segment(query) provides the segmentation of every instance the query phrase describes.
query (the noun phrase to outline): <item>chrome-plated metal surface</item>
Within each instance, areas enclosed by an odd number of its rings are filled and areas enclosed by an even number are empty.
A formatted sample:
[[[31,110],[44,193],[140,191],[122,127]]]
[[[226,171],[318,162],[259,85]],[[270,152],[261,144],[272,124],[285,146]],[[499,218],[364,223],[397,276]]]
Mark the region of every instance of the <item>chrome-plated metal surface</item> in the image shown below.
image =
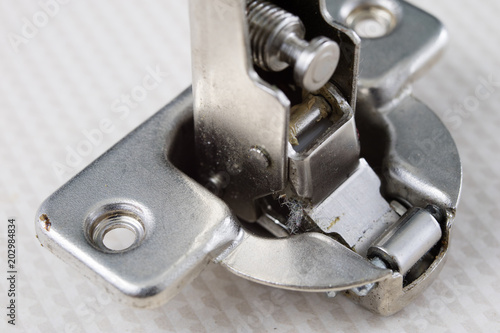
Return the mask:
[[[258,282],[286,289],[312,291],[341,290],[375,282],[388,277],[391,270],[378,268],[336,241],[322,234],[309,233],[279,240],[262,238],[243,231],[239,226],[226,205],[215,196],[178,170],[170,161],[177,133],[191,119],[191,93],[187,91],[175,101],[161,110],[153,117],[107,152],[48,199],[41,207],[38,214],[45,214],[52,224],[50,231],[44,229],[45,221],[37,221],[37,233],[42,244],[57,255],[79,268],[96,281],[104,282],[123,301],[139,307],[154,307],[166,302],[178,292],[180,287],[192,280],[211,259],[221,263],[234,273]],[[99,229],[99,223],[110,216],[120,216],[136,217],[144,229],[144,236],[140,243],[122,251],[108,251],[93,242],[94,229]],[[122,172],[116,172],[117,165]],[[337,257],[342,260],[331,260]]]
[[[128,251],[140,245],[144,239],[146,233],[145,226],[142,220],[144,219],[144,212],[133,204],[123,203],[112,203],[103,206],[89,214],[85,220],[84,225],[84,229],[88,241],[98,249],[104,252],[113,253]],[[113,230],[122,228],[129,230],[135,236],[133,242],[128,246],[124,248],[118,249],[111,248],[106,245],[105,239],[107,234]]]
[[[313,206],[308,212],[309,217],[315,222],[322,231],[328,234],[337,233],[353,250],[365,257],[368,249],[381,234],[400,218],[380,194],[380,180],[370,167],[365,160],[361,160],[358,167],[348,179],[329,196],[319,204]]]
[[[361,59],[359,67],[358,90],[359,98],[366,101],[365,103],[378,107],[391,102],[403,91],[410,81],[414,80],[434,63],[440,55],[447,41],[447,33],[441,22],[431,15],[405,1],[381,0],[325,0],[326,7],[333,19],[351,28],[356,28],[350,20],[352,13],[365,13],[365,19],[371,19],[375,22],[380,21],[380,10],[391,17],[393,27],[384,34],[376,38],[362,38],[361,47]]]
[[[260,0],[252,0],[247,3],[247,13],[249,24],[250,39],[254,63],[265,70],[280,71],[291,65],[293,67],[295,83],[309,91],[317,90],[326,84],[336,69],[340,54],[338,44],[324,37],[317,37],[308,42],[304,40],[305,30],[304,26],[298,17],[289,13],[269,2]]]
[[[250,51],[247,22],[245,11],[246,1],[242,0],[190,0],[192,59],[195,139],[200,172],[209,176],[221,172],[227,172],[231,180],[224,190],[222,198],[238,216],[248,221],[254,221],[259,217],[253,199],[284,189],[287,177],[286,145],[288,138],[289,100],[281,91],[260,79],[253,69]],[[264,169],[255,165],[248,155],[249,149],[256,146],[265,149],[269,157],[269,167]]]
[[[459,154],[453,139],[443,123],[429,108],[412,96],[407,96],[389,111],[383,112],[378,121],[386,130],[387,145],[384,159],[382,163],[383,190],[388,196],[399,198],[413,206],[425,207],[430,203],[454,216],[459,199],[462,181],[462,170]],[[376,119],[375,115],[372,119]]]
[[[293,123],[296,127],[291,132],[297,134],[293,137],[297,140],[297,145],[289,145],[288,153],[289,161],[289,179],[299,197],[309,198],[314,205],[321,201],[347,179],[349,175],[358,166],[359,152],[359,143],[356,130],[353,111],[347,102],[333,85],[327,85],[319,91],[320,96],[324,98],[322,103],[327,103],[333,114],[334,119],[327,129],[312,136],[312,139],[303,138],[307,135],[299,135],[312,125],[305,125],[300,121]],[[317,110],[316,104],[310,102],[307,106],[311,107],[310,113],[315,114],[324,112],[325,110]],[[321,122],[316,122],[315,127],[321,127]],[[306,121],[310,117],[303,117]],[[310,130],[306,132],[314,132]]]
[[[303,39],[305,35],[305,28],[298,17],[286,11],[267,1],[257,0],[247,1],[246,9],[248,21],[250,42],[254,64],[265,70],[272,71],[282,71],[290,65],[289,60],[281,49],[287,41],[287,37],[293,36],[297,39]]]
[[[431,110],[411,96],[410,82],[431,64],[441,50],[446,34],[438,20],[406,3],[392,0],[276,0],[272,3],[301,18],[293,23],[295,34],[301,36],[300,20],[305,28],[307,41],[322,35],[338,44],[340,52],[338,69],[323,88],[308,96],[293,89],[291,82],[267,83],[253,68],[245,0],[190,0],[193,71],[193,97],[189,90],[139,127],[51,196],[39,209],[36,225],[38,237],[44,246],[105,285],[123,300],[137,306],[152,307],[167,301],[211,260],[219,262],[235,274],[256,282],[285,289],[334,293],[343,289],[353,300],[380,314],[391,314],[401,309],[431,283],[442,267],[448,247],[450,231],[461,189],[461,167],[456,147],[448,131]],[[269,30],[278,34],[258,41],[281,41],[276,56],[303,69],[296,52],[308,47],[295,37],[288,38],[288,18]],[[134,233],[131,243],[117,250],[105,244],[106,235],[118,227]],[[371,18],[380,24],[381,31],[363,31],[363,21]],[[358,99],[356,95],[360,40],[353,30],[363,35]],[[259,224],[239,223],[235,215],[246,221]],[[290,100],[296,104],[290,117]],[[275,237],[265,239],[266,230]],[[289,137],[289,119],[293,128]]]
[[[354,294],[355,295],[360,297],[364,297],[368,295],[371,291],[371,290],[377,286],[377,284],[375,283],[370,283],[362,286],[356,287],[350,289],[349,292]],[[380,258],[376,257],[375,257],[370,260],[370,262],[375,266],[383,269],[387,268],[387,265]]]
[[[273,215],[272,211],[265,211],[256,222],[269,232],[275,237],[280,238],[284,238],[289,237],[291,233],[289,228],[280,219]]]
[[[237,247],[226,257],[220,263],[237,275],[259,283],[285,289],[304,291],[330,291],[343,290],[376,282],[389,277],[392,274],[390,270],[377,267],[364,258],[327,236],[319,233],[305,233],[288,238],[274,239],[268,239],[256,237],[247,233]]]
[[[448,250],[448,238],[449,234],[448,229],[441,244],[441,248],[431,264],[418,278],[410,283],[405,285],[403,275],[398,272],[394,272],[390,278],[382,280],[376,283],[376,287],[371,289],[365,296],[359,296],[351,290],[345,293],[351,300],[365,307],[374,312],[384,316],[392,315],[402,309],[418,297],[423,291],[429,287],[443,268],[446,261],[446,254]]]
[[[328,2],[324,0],[273,0],[273,3],[299,17],[307,29],[305,39],[311,39],[315,36],[323,36],[337,43],[339,47],[341,56],[334,74],[330,80],[339,90],[354,111],[356,108],[357,84],[360,44],[360,39],[356,33],[332,17]]]
[[[308,91],[314,91],[325,85],[333,74],[338,64],[340,53],[338,45],[332,41],[324,37],[319,37],[315,38],[309,42],[305,42],[293,36],[287,38],[283,48],[283,54],[293,63],[294,69],[294,80],[298,86],[302,87]]]
[[[430,204],[439,207],[442,218],[439,222],[443,233],[437,250],[431,255],[432,261],[429,266],[421,265],[418,277],[406,277],[395,271],[390,279],[378,282],[363,298],[351,291],[347,293],[353,299],[371,310],[384,315],[388,315],[398,311],[410,302],[434,280],[442,267],[448,246],[449,232],[459,198],[462,179],[461,164],[456,147],[450,134],[442,123],[432,111],[412,96],[410,84],[434,62],[440,54],[446,40],[446,31],[437,19],[406,2],[378,0],[365,2],[328,0],[326,5],[334,18],[344,22],[353,11],[378,6],[392,14],[395,24],[388,33],[373,39],[363,38],[362,42],[356,123],[359,131],[361,144],[361,156],[365,157],[381,178],[381,192],[386,198],[395,199],[409,207],[425,207]]]
[[[205,187],[209,190],[214,194],[220,197],[223,193],[224,189],[228,186],[230,178],[227,172],[222,171],[215,174],[210,177],[209,178],[205,185]]]
[[[457,149],[450,134],[436,115],[427,107],[411,95],[410,83],[431,66],[440,54],[446,41],[446,32],[443,26],[437,19],[406,2],[381,0],[359,1],[326,0],[326,7],[335,20],[348,24],[347,18],[355,11],[364,10],[367,14],[370,8],[381,8],[392,14],[395,21],[393,30],[375,39],[363,38],[362,43],[359,79],[358,107],[356,113],[356,124],[360,133],[361,153],[377,171],[382,181],[382,193],[388,198],[396,198],[410,206],[425,207],[429,204],[434,204],[451,217],[455,212],[461,189],[461,165]]]
[[[91,279],[102,284],[120,300],[137,307],[154,307],[166,302],[195,277],[210,260],[232,245],[237,238],[240,227],[225,204],[207,190],[173,166],[165,156],[173,147],[175,137],[183,124],[192,117],[192,101],[191,92],[187,90],[171,103],[165,107],[63,186],[43,203],[37,214],[36,232],[42,245],[80,270]],[[143,238],[138,245],[122,251],[110,251],[93,242],[91,226],[102,217],[107,218],[111,213],[138,217],[144,230]],[[51,223],[51,228],[45,228],[45,222],[38,219],[43,213]],[[115,226],[124,226],[122,222],[116,221]]]
[[[391,226],[368,250],[367,254],[369,258],[377,257],[381,259],[393,270],[398,271],[403,275],[409,271],[440,239],[442,235],[441,227],[434,217],[426,210],[419,208],[412,208],[396,223]]]
[[[305,146],[301,139],[299,143],[299,137],[309,132],[313,131],[320,121],[324,119],[329,119],[332,113],[332,108],[323,97],[310,94],[303,99],[302,103],[295,105],[291,110],[290,120],[289,141],[292,145],[296,146],[301,145]]]

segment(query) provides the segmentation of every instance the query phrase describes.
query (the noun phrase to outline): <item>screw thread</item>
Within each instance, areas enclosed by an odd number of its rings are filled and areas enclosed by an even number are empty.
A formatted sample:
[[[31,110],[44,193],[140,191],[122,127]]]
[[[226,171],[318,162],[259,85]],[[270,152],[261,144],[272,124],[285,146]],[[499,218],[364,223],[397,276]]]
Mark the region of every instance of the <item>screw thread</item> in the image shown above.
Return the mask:
[[[339,57],[339,48],[337,44],[325,37],[318,37],[308,42],[304,40],[305,28],[300,19],[296,16],[266,1],[260,0],[248,0],[247,5],[247,16],[249,24],[249,34],[254,64],[265,70],[280,71],[291,65],[293,66],[294,80],[297,85],[307,90],[312,91],[319,89],[330,79],[337,65]]]
[[[280,60],[281,60],[289,64],[294,65],[297,59],[300,55],[306,48],[309,44],[307,42],[299,38],[294,34],[290,34],[283,42],[280,47]]]
[[[266,1],[258,0],[252,0],[247,3],[247,16],[249,24],[249,33],[253,59],[254,63],[265,70],[281,70],[287,67],[289,63],[292,63],[297,50],[292,46],[299,43],[305,32],[302,23],[298,17]],[[286,45],[292,35],[297,37],[293,44],[288,47]]]

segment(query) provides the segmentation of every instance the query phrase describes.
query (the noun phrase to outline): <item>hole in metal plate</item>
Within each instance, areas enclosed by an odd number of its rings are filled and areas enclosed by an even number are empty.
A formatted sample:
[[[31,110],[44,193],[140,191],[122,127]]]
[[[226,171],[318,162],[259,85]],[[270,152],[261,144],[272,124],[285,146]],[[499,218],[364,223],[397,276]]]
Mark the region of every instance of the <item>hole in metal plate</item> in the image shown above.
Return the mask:
[[[396,15],[388,9],[382,6],[374,4],[361,4],[352,10],[346,19],[347,25],[351,28],[362,38],[379,38],[388,35],[395,27],[397,22]]]
[[[103,235],[103,239],[102,241],[104,246],[108,249],[112,251],[123,251],[127,249],[132,246],[135,242],[137,237],[135,231],[127,227],[119,225],[112,229],[108,229],[108,231]]]
[[[113,253],[121,253],[133,249],[141,244],[145,236],[146,232],[143,221],[142,214],[140,209],[130,204],[120,203],[103,206],[88,216],[86,223],[86,228],[87,238],[91,245],[104,252]]]

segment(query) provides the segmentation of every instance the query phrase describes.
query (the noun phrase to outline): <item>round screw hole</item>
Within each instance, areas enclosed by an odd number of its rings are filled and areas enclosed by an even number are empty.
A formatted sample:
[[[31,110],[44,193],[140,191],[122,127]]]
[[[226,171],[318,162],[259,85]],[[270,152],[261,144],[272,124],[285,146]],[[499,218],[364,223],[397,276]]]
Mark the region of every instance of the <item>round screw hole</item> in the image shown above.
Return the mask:
[[[379,38],[387,35],[395,28],[397,21],[396,17],[388,8],[373,4],[364,4],[355,8],[346,18],[346,23],[362,38]]]
[[[127,249],[133,245],[136,239],[136,235],[134,231],[128,228],[124,227],[117,227],[106,232],[103,237],[103,245],[108,249],[112,251],[123,251]]]
[[[145,236],[145,228],[141,217],[142,211],[133,205],[127,204],[110,204],[102,207],[88,216],[86,223],[87,238],[92,245],[103,252],[114,253],[121,253],[135,248],[140,245]]]

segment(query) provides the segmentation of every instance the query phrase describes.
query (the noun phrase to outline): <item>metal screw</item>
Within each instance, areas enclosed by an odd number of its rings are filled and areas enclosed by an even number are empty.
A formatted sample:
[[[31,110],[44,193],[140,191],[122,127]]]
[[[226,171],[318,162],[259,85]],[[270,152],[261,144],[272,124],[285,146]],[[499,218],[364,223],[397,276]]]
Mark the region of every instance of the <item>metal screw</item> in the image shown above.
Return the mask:
[[[376,285],[376,283],[371,283],[366,285],[365,285],[358,287],[357,287],[350,289],[354,294],[360,297],[362,297],[367,296]],[[378,267],[384,269],[388,268],[384,261],[377,257],[375,257],[371,259],[372,264],[373,264]]]
[[[247,14],[249,25],[250,39],[254,63],[265,70],[280,71],[292,64],[294,71],[294,79],[296,84],[309,91],[317,90],[326,84],[336,69],[339,59],[340,53],[338,45],[326,37],[318,37],[308,42],[304,40],[305,32],[304,25],[298,17],[268,2],[260,0],[252,0],[247,3]]]

